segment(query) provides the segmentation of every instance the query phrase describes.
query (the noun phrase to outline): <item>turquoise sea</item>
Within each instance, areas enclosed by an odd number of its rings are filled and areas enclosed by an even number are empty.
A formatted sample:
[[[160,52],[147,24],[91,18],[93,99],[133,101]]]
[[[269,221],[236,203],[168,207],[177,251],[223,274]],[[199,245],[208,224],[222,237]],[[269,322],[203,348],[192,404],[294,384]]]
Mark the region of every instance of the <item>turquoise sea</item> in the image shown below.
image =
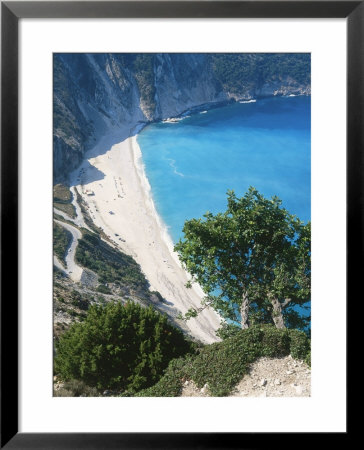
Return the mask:
[[[151,186],[154,200],[158,212],[164,221],[174,242],[183,236],[182,228],[186,219],[199,218],[208,211],[214,213],[226,211],[226,191],[233,188],[238,196],[243,196],[250,186],[257,188],[266,198],[276,195],[282,200],[283,207],[306,223],[311,217],[311,163],[310,96],[262,99],[249,103],[236,103],[226,106],[191,114],[178,122],[152,124],[143,129],[137,139],[142,152],[145,170]],[[305,310],[297,306],[293,308],[305,315],[310,314],[310,301]]]
[[[164,123],[155,123],[148,126],[138,135],[138,142],[143,154],[143,159],[157,209],[168,228],[174,243],[183,235],[182,230],[185,220],[200,217],[207,211],[214,213],[226,210],[226,193],[228,189],[234,189],[237,195],[242,196],[250,186],[257,188],[265,197],[276,195],[281,199],[285,208],[305,222],[310,221],[311,197],[310,148],[310,97],[301,96],[264,99],[249,103],[236,103],[202,112],[194,113],[178,122]]]
[[[145,169],[151,187],[156,208],[165,223],[174,242],[183,236],[182,228],[185,220],[200,217],[208,211],[215,213],[226,210],[226,191],[233,188],[238,196],[243,196],[250,186],[257,188],[265,197],[278,196],[287,210],[305,222],[311,219],[311,98],[304,96],[271,98],[248,103],[236,103],[206,111],[202,111],[188,115],[178,122],[162,123],[155,123],[144,128],[138,137],[138,142],[142,152]],[[295,309],[304,315],[310,314],[310,301],[305,310],[296,305]]]

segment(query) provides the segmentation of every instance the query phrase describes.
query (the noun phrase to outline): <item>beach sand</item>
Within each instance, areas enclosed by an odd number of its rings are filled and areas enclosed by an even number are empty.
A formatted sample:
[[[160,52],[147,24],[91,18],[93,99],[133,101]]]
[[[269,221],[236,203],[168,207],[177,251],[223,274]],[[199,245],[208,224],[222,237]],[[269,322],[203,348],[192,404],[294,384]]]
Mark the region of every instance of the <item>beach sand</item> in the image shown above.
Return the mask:
[[[104,137],[95,148],[87,153],[85,161],[71,176],[71,184],[75,186],[88,206],[90,215],[97,226],[102,228],[119,249],[130,255],[137,261],[150,284],[150,290],[159,292],[166,301],[166,312],[171,314],[175,307],[184,314],[190,307],[199,307],[203,294],[201,288],[195,284],[191,290],[184,287],[189,277],[180,265],[178,257],[173,251],[173,244],[164,224],[157,213],[152,197],[150,186],[144,171],[141,151],[136,140],[136,136],[120,138],[121,142],[112,146],[110,143],[117,142],[114,137]],[[219,340],[214,333],[220,327],[220,318],[215,311],[209,308],[185,323],[193,336],[207,344]]]

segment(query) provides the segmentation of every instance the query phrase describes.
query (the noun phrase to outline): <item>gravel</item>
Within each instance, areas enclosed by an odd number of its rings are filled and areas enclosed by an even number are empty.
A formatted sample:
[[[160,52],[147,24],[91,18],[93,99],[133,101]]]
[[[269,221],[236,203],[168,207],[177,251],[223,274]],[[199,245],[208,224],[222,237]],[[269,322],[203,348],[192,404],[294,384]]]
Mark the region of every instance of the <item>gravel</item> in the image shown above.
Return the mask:
[[[296,360],[289,356],[281,358],[270,358],[264,357],[257,359],[254,363],[250,365],[249,371],[235,387],[228,397],[309,397],[311,394],[311,371],[308,365],[302,361]],[[188,380],[184,382],[181,396],[186,397],[209,397],[207,384],[200,390],[192,380]]]

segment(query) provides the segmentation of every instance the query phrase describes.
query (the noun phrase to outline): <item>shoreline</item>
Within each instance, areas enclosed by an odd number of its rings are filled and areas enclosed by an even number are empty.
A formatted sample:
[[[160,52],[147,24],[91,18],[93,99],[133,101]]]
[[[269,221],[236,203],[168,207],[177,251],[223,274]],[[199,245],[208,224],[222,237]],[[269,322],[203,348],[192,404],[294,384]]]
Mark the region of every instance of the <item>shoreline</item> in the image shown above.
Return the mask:
[[[156,208],[151,187],[145,171],[142,153],[137,141],[138,134],[150,123],[139,123],[112,130],[107,134],[100,137],[93,148],[86,153],[80,166],[70,174],[70,185],[73,190],[75,186],[87,206],[94,224],[102,229],[117,248],[134,258],[140,266],[150,285],[150,290],[158,291],[166,301],[161,306],[170,317],[176,317],[176,309],[184,314],[191,307],[199,308],[204,295],[200,286],[193,284],[191,289],[187,289],[185,285],[189,278],[182,267],[177,254],[173,251],[174,245],[166,225]],[[219,340],[214,334],[224,320],[212,309],[205,309],[197,318],[193,318],[185,323],[191,335],[204,342],[211,343]],[[226,104],[214,104],[205,110],[206,104],[183,112],[178,117],[185,114],[197,114],[234,103],[260,101],[259,99],[231,100]],[[306,96],[306,94],[291,94],[286,96],[273,96],[268,98]],[[90,197],[85,191],[94,192]]]
[[[185,272],[177,254],[174,250],[174,245],[173,240],[168,230],[168,227],[158,212],[153,197],[152,189],[150,185],[149,180],[146,174],[145,167],[143,160],[141,148],[137,142],[137,135],[130,138],[131,147],[134,157],[134,164],[142,187],[144,188],[146,196],[150,204],[151,209],[160,231],[162,238],[172,257],[181,270]],[[204,295],[202,288],[197,284],[193,282],[192,288],[202,299]]]
[[[159,292],[165,300],[163,304],[165,312],[172,317],[176,317],[176,309],[183,314],[191,307],[199,308],[203,295],[202,289],[194,284],[190,290],[184,286],[190,277],[181,266],[178,256],[173,250],[174,246],[166,225],[156,209],[150,184],[145,172],[141,149],[137,142],[137,134],[130,136],[130,130],[124,129],[119,132],[120,142],[113,145],[109,142],[115,142],[115,135],[104,136],[95,147],[86,154],[83,162],[70,176],[71,186],[76,187],[87,206],[90,215],[96,226],[100,226],[118,249],[133,257],[140,266],[150,285],[150,290]],[[220,326],[221,319],[215,311],[209,308],[200,313],[198,317],[188,320],[185,325],[191,335],[205,343],[218,342],[215,332]]]
[[[135,135],[136,137],[146,126],[156,123],[177,123],[191,115],[195,115],[208,112],[212,110],[221,108],[232,105],[236,103],[254,103],[258,102],[262,100],[280,98],[307,97],[311,97],[311,93],[298,93],[294,94],[290,93],[291,94],[268,95],[264,96],[250,97],[241,97],[233,98],[212,102],[204,103],[200,105],[194,106],[183,111],[176,115],[164,118],[160,118],[143,123]]]

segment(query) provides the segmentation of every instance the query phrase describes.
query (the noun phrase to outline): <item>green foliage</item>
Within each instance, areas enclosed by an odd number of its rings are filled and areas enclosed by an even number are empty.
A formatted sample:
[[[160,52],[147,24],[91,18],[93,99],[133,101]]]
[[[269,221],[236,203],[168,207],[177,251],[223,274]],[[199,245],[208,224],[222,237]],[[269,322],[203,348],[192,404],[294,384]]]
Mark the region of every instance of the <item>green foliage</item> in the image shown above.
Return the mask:
[[[183,358],[173,359],[168,366],[168,368],[165,372],[160,381],[153,386],[142,390],[136,393],[130,392],[126,392],[121,396],[151,397],[175,397],[180,395],[182,388],[182,379],[184,371],[183,368],[186,362],[186,359],[182,357]]]
[[[113,248],[109,245],[101,240],[100,236],[83,229],[82,232],[82,237],[79,241],[76,251],[76,261],[81,265],[95,272],[99,275],[99,283],[116,283],[130,287],[136,290],[147,288],[147,282],[141,270],[139,265],[135,262],[133,258]]]
[[[291,350],[291,343],[290,334],[284,329],[280,329],[274,328],[270,326],[265,326],[263,329],[264,330],[261,336],[261,356],[271,357],[275,357],[284,356],[289,354]],[[294,337],[297,331],[293,329]]]
[[[64,263],[68,247],[72,241],[72,234],[67,230],[66,230],[61,226],[54,222],[53,223],[53,250],[56,255],[60,261]]]
[[[290,330],[291,352],[293,358],[300,359],[305,359],[309,353],[310,358],[310,342],[307,337],[305,333],[297,330]]]
[[[194,308],[189,308],[187,312],[183,315],[184,314],[180,313],[177,315],[177,319],[182,320],[189,320],[190,318],[194,318],[198,316],[198,310]]]
[[[53,205],[54,207],[63,212],[72,218],[75,218],[76,216],[76,211],[74,205],[70,203],[62,203],[54,202]]]
[[[266,199],[253,187],[241,198],[237,198],[233,191],[228,191],[228,203],[226,212],[216,214],[206,213],[203,218],[186,221],[183,230],[185,238],[176,244],[175,249],[186,269],[202,287],[206,295],[206,301],[224,317],[235,322],[241,322],[240,309],[244,300],[248,300],[250,324],[259,323],[276,323],[277,317],[276,302],[283,309],[289,305],[285,313],[287,324],[299,324],[299,317],[291,308],[295,305],[302,305],[310,299],[310,222],[306,225],[282,207],[279,198]],[[294,320],[289,321],[290,316],[294,316]]]
[[[74,206],[71,202],[72,200],[72,196],[71,192],[68,187],[62,184],[58,184],[53,187],[53,203],[54,207],[62,211],[68,215],[73,218],[76,217],[76,211]]]
[[[311,367],[311,350],[309,350],[304,360],[306,364],[310,367]]]
[[[236,325],[224,322],[220,328],[216,331],[216,335],[222,339],[223,340],[227,339],[234,336],[240,331],[240,327],[236,326]]]
[[[85,320],[81,323],[74,323],[67,332],[61,336],[56,344],[55,373],[60,375],[61,379],[68,380],[74,379],[81,380],[88,385],[103,389],[127,389],[134,392],[152,385],[158,381],[171,359],[182,356],[193,349],[192,345],[186,340],[181,332],[169,324],[166,317],[154,311],[151,307],[145,308],[133,303],[128,303],[124,306],[120,303],[109,303],[105,306],[95,305],[91,306]]]
[[[79,193],[76,187],[75,189],[77,202],[80,207],[82,215],[86,224],[95,234],[99,235],[105,239],[106,240],[107,240],[107,236],[106,235],[102,230],[101,228],[97,227],[91,218],[91,217],[87,208],[85,202],[82,197]]]
[[[302,84],[310,84],[310,54],[279,54],[275,53],[263,54],[251,54],[247,53],[241,54],[237,53],[233,54],[223,53],[225,54],[210,54],[213,71],[216,77],[221,83],[225,89],[232,93],[239,94],[247,90],[247,88],[259,87],[268,82],[284,80],[288,78]]]
[[[98,284],[97,290],[96,288],[97,292],[99,292],[105,294],[112,294],[112,292],[109,287],[101,284],[99,286]]]
[[[196,355],[191,355],[172,361],[164,375],[156,385],[137,394],[137,396],[164,396],[168,397],[180,395],[183,380],[193,380],[200,389],[207,383],[212,396],[226,396],[247,372],[249,364],[260,357],[281,357],[296,353],[297,340],[301,342],[300,347],[302,352],[298,353],[302,359],[309,357],[310,350],[310,343],[305,334],[295,330],[278,329],[270,325],[257,325],[245,330],[241,330],[233,336],[221,342],[206,346]],[[306,348],[306,353],[302,350]]]
[[[56,184],[53,188],[53,198],[55,202],[64,203],[70,203],[72,199],[72,197],[70,189],[66,186],[62,184]]]

